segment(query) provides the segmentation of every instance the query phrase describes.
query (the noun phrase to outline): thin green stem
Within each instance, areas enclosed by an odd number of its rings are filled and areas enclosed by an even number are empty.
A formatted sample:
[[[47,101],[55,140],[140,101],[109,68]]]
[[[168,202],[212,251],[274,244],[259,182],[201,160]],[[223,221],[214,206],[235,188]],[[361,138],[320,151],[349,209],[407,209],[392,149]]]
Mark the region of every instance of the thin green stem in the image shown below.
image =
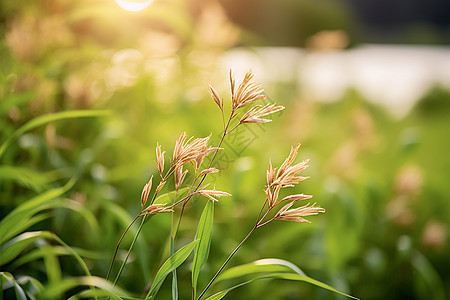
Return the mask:
[[[228,134],[232,132],[234,130],[240,125],[243,124],[239,122],[238,124],[237,124],[232,128],[225,133]]]
[[[268,208],[268,210],[260,220],[260,218],[265,206],[268,201],[266,197],[266,199],[264,203],[259,212],[256,223],[247,235],[237,246],[233,251],[215,274],[208,284],[202,292],[197,299],[198,300],[202,298],[202,297],[213,283],[220,274],[231,259],[240,248],[243,244],[251,235],[256,229],[266,224],[267,223],[261,224],[260,224],[267,214],[269,210]]]
[[[251,235],[257,228],[257,225],[255,225],[247,235],[238,245],[228,257],[226,260],[215,274],[208,284],[202,292],[197,299],[198,300],[202,298],[202,297],[213,283],[231,259],[240,248],[243,244]]]
[[[113,284],[114,287],[117,283],[125,266],[128,259],[131,253],[131,251],[137,239],[142,228],[144,223],[145,223],[146,216],[145,214],[138,229],[137,233],[136,233],[125,258],[121,266]]]
[[[117,244],[115,250],[110,266],[106,277],[106,280],[108,280],[111,273],[114,262],[118,252],[119,247],[123,239],[128,231],[134,223],[140,216],[140,214],[138,214],[134,219],[128,226],[122,235]]]
[[[113,265],[115,260],[121,243],[126,234],[131,227],[138,218],[143,215],[144,217],[142,221],[130,247],[128,250],[127,255],[121,266],[120,270],[114,282],[114,286],[116,284],[125,265],[128,259],[135,242],[140,233],[142,227],[145,221],[147,215],[143,214],[142,215],[142,210],[128,226],[122,235],[117,244],[115,250],[112,261],[109,268],[107,275],[106,280],[108,280],[112,270]],[[164,177],[161,181],[166,181],[171,174],[172,174],[174,170],[173,166],[171,166]],[[156,199],[157,193],[155,193],[152,198],[150,202],[151,206]]]
[[[257,228],[259,228],[269,223],[275,219],[275,217],[272,218],[263,223],[258,223]]]
[[[172,271],[172,298],[173,300],[177,300],[178,298],[178,293],[177,276],[176,269]],[[174,225],[174,213],[172,210],[171,215],[171,221],[170,242],[170,255],[168,256],[172,256],[174,253],[174,244],[175,234],[173,229]],[[176,202],[178,190],[176,190],[172,205],[174,205]]]

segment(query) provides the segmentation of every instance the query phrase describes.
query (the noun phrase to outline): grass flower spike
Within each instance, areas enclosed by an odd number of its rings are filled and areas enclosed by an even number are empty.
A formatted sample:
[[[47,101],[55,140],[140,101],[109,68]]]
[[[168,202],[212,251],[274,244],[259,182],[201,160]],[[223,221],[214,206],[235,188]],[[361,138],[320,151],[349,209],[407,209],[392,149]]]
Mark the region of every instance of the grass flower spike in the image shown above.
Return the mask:
[[[113,286],[118,281],[140,231],[150,215],[166,212],[170,212],[170,228],[168,257],[157,272],[145,299],[153,299],[167,276],[172,273],[172,299],[178,299],[178,274],[177,268],[189,258],[193,251],[192,272],[192,300],[201,300],[229,262],[241,247],[252,235],[254,231],[276,220],[280,220],[311,223],[305,217],[324,213],[325,209],[309,203],[296,208],[292,207],[298,202],[313,197],[302,193],[279,197],[285,187],[291,187],[308,178],[298,174],[307,167],[308,159],[294,164],[300,145],[291,148],[290,152],[279,168],[274,168],[270,160],[266,174],[267,185],[264,190],[265,195],[255,223],[248,233],[235,248],[200,293],[198,289],[202,283],[199,279],[200,271],[207,261],[212,241],[215,207],[219,197],[231,197],[231,193],[214,189],[206,189],[211,184],[205,181],[209,174],[218,173],[219,169],[214,167],[213,163],[227,135],[240,125],[254,123],[267,123],[272,121],[263,117],[285,109],[272,103],[262,105],[254,105],[245,112],[240,119],[233,119],[239,115],[238,110],[252,104],[257,100],[265,98],[262,87],[254,82],[252,70],[246,73],[241,83],[236,86],[231,69],[229,75],[231,94],[231,108],[225,112],[222,99],[214,88],[210,85],[209,92],[213,100],[221,111],[223,124],[222,136],[215,148],[208,145],[212,134],[203,138],[188,138],[187,132],[182,132],[175,143],[172,160],[165,169],[164,153],[158,143],[156,147],[156,166],[161,180],[147,203],[152,187],[153,175],[144,187],[141,196],[141,210],[125,230],[118,242],[108,271],[107,280],[111,273],[121,243],[127,232],[137,220],[141,218],[139,227],[117,274]],[[198,218],[197,232],[193,241],[177,250],[177,236],[183,234],[180,228],[185,209],[189,208],[188,203],[192,198],[199,196],[207,198],[203,211]],[[157,197],[167,182],[171,182],[173,177],[175,189]],[[172,200],[169,204],[153,203],[163,196]],[[305,276],[295,273],[289,279],[303,281]],[[207,165],[201,168],[204,159],[209,153],[213,154]],[[226,294],[227,290],[214,294],[211,298],[218,299]],[[188,177],[188,168],[194,175]],[[325,284],[312,283],[327,288]],[[180,189],[186,181],[186,189]],[[192,169],[185,164],[192,163]],[[284,206],[280,210],[281,202]]]
[[[215,188],[212,190],[200,190],[199,193],[200,195],[205,197],[213,201],[217,202],[218,200],[212,196],[218,197],[225,196],[230,196],[232,195],[226,192],[220,191],[215,190]]]
[[[310,203],[300,207],[293,209],[288,209],[297,201],[293,201],[286,205],[275,215],[274,219],[278,220],[282,220],[300,222],[305,222],[312,223],[302,217],[313,215],[317,215],[319,213],[324,213],[326,209],[319,207],[315,207],[315,203],[310,206]]]
[[[279,168],[277,173],[276,168],[273,168],[271,162],[269,162],[269,167],[266,174],[267,186],[264,191],[268,202],[269,209],[273,208],[276,205],[284,201],[291,201],[294,203],[297,201],[311,198],[312,196],[303,194],[291,195],[284,198],[277,203],[280,190],[285,187],[291,187],[303,180],[310,178],[308,177],[295,176],[301,171],[306,168],[308,160],[305,160],[295,165],[291,166],[295,159],[299,150],[300,144],[298,144],[292,148],[289,155]]]
[[[257,85],[256,83],[252,82],[254,75],[251,70],[246,73],[243,80],[237,89],[235,89],[234,79],[230,69],[230,80],[231,88],[232,106],[233,110],[246,106],[259,99],[263,99],[267,96],[263,95],[264,90],[261,87],[261,85]]]
[[[257,105],[252,108],[247,112],[243,116],[240,121],[240,124],[249,123],[265,123],[270,122],[273,120],[267,119],[261,119],[260,117],[268,115],[279,111],[284,109],[284,107],[282,106],[276,106],[273,104],[268,104],[263,107],[261,105]]]
[[[156,164],[161,178],[163,178],[164,164],[164,157],[165,151],[163,152],[161,152],[161,146],[159,145],[157,145],[156,150],[156,154],[157,160]]]
[[[141,215],[156,214],[162,212],[173,212],[173,209],[170,207],[165,207],[166,203],[162,204],[153,204],[148,207],[139,214]]]
[[[147,201],[148,197],[152,187],[152,182],[153,176],[151,176],[150,180],[148,182],[144,187],[141,196],[141,207],[143,207]]]
[[[209,85],[209,91],[212,98],[222,111],[223,107],[223,100],[222,98],[221,100],[219,95],[211,85]]]

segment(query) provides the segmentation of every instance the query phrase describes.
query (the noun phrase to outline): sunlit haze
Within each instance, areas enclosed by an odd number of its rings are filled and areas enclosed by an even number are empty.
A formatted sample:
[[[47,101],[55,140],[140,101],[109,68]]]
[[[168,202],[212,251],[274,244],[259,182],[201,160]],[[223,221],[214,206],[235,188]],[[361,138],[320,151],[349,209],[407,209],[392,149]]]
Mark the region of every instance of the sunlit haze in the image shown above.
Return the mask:
[[[154,0],[115,0],[118,5],[125,10],[130,11],[137,12],[135,11],[140,11],[148,7],[153,1]]]

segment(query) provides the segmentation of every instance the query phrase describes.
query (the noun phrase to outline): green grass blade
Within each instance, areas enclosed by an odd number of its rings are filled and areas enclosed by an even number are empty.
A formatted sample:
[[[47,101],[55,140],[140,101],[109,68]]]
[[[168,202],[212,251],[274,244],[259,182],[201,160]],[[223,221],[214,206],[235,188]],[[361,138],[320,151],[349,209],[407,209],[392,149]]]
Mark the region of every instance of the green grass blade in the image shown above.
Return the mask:
[[[194,241],[186,245],[180,249],[165,261],[164,263],[158,271],[156,275],[153,283],[146,297],[148,299],[155,296],[162,284],[167,275],[180,266],[188,257],[193,250],[198,241],[194,239]]]
[[[192,271],[192,285],[194,293],[194,299],[195,299],[197,288],[198,278],[202,267],[208,258],[210,248],[212,233],[213,223],[214,209],[214,205],[213,201],[208,201],[206,204],[200,219],[199,222],[196,235],[196,239],[199,241],[195,248]]]
[[[44,115],[35,118],[31,120],[19,128],[7,139],[3,143],[0,147],[0,158],[8,147],[17,137],[30,130],[43,125],[56,121],[74,118],[89,117],[96,117],[108,115],[110,111],[102,110],[74,110],[70,111],[65,111],[57,113]]]
[[[306,276],[304,272],[294,264],[286,260],[270,258],[271,259],[263,259],[259,260],[246,264],[234,267],[229,269],[225,271],[217,278],[216,282],[232,279],[248,275],[265,273],[272,272],[294,272],[300,275]]]
[[[44,289],[42,283],[37,280],[37,279],[30,276],[24,275],[26,276],[20,276],[17,280],[17,281],[23,289],[29,299],[34,300],[38,298],[38,295],[40,295]]]
[[[0,166],[0,180],[5,181],[12,181],[16,182],[37,192],[41,192],[47,188],[50,181],[45,174],[39,173],[27,168],[14,166]]]
[[[51,233],[44,231],[39,231],[35,232],[27,232],[20,235],[7,242],[3,246],[0,250],[0,265],[6,264],[11,261],[19,255],[23,250],[37,239],[40,238],[51,238]]]
[[[9,239],[20,233],[30,226],[30,219],[39,212],[53,207],[57,207],[60,205],[57,198],[69,190],[75,184],[75,179],[71,178],[64,186],[47,191],[29,200],[16,208],[0,221],[0,246]]]
[[[42,248],[38,248],[27,253],[14,260],[14,261],[11,265],[12,268],[17,268],[24,264],[43,258],[45,254],[45,252]],[[96,252],[79,248],[73,248],[72,246],[73,251],[74,251],[80,255],[80,257],[87,258],[93,260],[104,260],[104,254]],[[66,256],[73,254],[63,246],[55,246],[51,249],[59,256]]]
[[[294,273],[273,273],[270,274],[258,276],[252,279],[234,286],[225,290],[219,292],[207,298],[207,300],[217,300],[221,299],[230,291],[237,288],[257,280],[264,279],[279,279],[299,281],[303,281],[328,290],[350,298],[359,300],[359,298],[343,293],[328,285],[317,280],[313,279],[309,277]]]
[[[172,271],[172,300],[178,300],[178,285],[177,274],[176,269]],[[174,239],[172,235],[170,238],[170,254],[173,255],[175,251],[174,250]]]
[[[300,274],[288,273],[274,273],[272,274],[265,275],[260,278],[261,279],[268,278],[281,279],[288,280],[301,281],[309,283],[314,285],[345,296],[349,298],[356,299],[360,299],[342,292],[326,284],[319,281],[306,276],[298,275]]]
[[[239,287],[247,284],[254,281],[255,279],[253,280],[251,280],[244,282],[241,283],[231,287],[225,290],[218,292],[211,296],[206,299],[207,300],[219,300],[226,296],[228,292]]]
[[[229,291],[259,279],[280,279],[306,282],[353,299],[359,299],[344,293],[326,284],[307,276],[295,265],[287,261],[279,259],[264,259],[232,268],[226,271],[220,276],[218,278],[216,282],[233,279],[245,276],[251,276],[250,280],[243,282],[228,289],[219,292],[206,299],[210,300],[218,300],[225,296]],[[267,273],[262,275],[261,273]]]
[[[123,297],[129,297],[128,293],[121,289],[117,287],[113,287],[111,283],[102,278],[94,276],[84,276],[80,277],[75,277],[61,280],[60,282],[46,286],[43,292],[39,299],[57,299],[57,295],[60,295],[73,289],[82,287],[83,286],[87,286],[91,288],[89,292],[93,297],[97,297],[97,293],[101,294],[105,294],[109,296],[114,299],[120,299]],[[105,292],[97,292],[95,287]]]
[[[62,277],[62,271],[61,264],[56,253],[53,251],[53,247],[47,243],[43,248],[45,252],[43,259],[44,264],[48,282],[53,283],[57,283],[61,281]],[[58,299],[61,296],[63,295],[58,295]]]
[[[16,299],[21,300],[27,300],[26,294],[25,293],[21,287],[17,282],[12,274],[7,272],[0,272],[0,277],[2,278],[1,282],[2,282],[1,288],[1,292],[3,296],[3,286],[5,281],[10,283],[13,287],[15,292]]]

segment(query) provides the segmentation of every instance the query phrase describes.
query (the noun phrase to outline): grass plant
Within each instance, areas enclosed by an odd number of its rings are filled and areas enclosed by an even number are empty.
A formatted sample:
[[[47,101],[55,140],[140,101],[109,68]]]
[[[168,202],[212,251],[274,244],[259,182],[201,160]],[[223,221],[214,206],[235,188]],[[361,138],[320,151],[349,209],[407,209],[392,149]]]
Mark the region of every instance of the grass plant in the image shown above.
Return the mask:
[[[288,156],[278,169],[273,167],[270,161],[266,176],[267,183],[264,193],[264,199],[255,224],[249,232],[230,254],[202,291],[198,294],[198,278],[201,270],[208,258],[211,242],[214,217],[214,203],[219,202],[217,198],[232,195],[223,191],[208,188],[209,184],[204,184],[208,175],[221,171],[214,167],[214,160],[228,134],[244,124],[265,123],[272,121],[261,117],[280,111],[285,107],[273,104],[253,105],[256,101],[265,98],[261,86],[253,82],[253,75],[251,71],[247,72],[239,86],[236,86],[231,70],[229,76],[231,95],[231,108],[229,114],[225,112],[223,99],[213,87],[209,87],[210,95],[220,110],[222,118],[223,130],[218,146],[208,146],[211,135],[204,138],[187,138],[186,132],[182,133],[175,144],[172,158],[166,171],[165,157],[159,144],[156,148],[156,160],[159,182],[152,193],[154,175],[149,180],[142,190],[140,203],[142,209],[129,225],[118,241],[106,279],[110,277],[121,242],[131,226],[140,218],[143,218],[118,272],[114,280],[114,286],[118,282],[135,242],[148,216],[166,212],[171,214],[170,247],[169,257],[158,270],[145,299],[154,299],[165,278],[172,272],[172,298],[177,300],[178,290],[176,269],[194,252],[192,267],[192,299],[198,300],[206,296],[208,291],[233,257],[255,230],[276,220],[300,222],[310,222],[303,217],[324,213],[325,209],[309,203],[296,208],[292,208],[297,202],[311,198],[311,195],[294,194],[278,199],[281,188],[291,187],[308,178],[297,174],[307,167],[308,160],[292,165],[297,155],[300,144],[292,148]],[[207,199],[204,209],[199,221],[195,239],[175,252],[174,243],[186,206],[194,196],[201,196]],[[296,267],[281,272],[277,272],[268,268],[251,280],[237,285],[232,289],[257,279],[268,278],[277,278],[306,281],[353,298],[307,276]],[[175,196],[171,203],[155,203],[159,193],[169,180],[173,176]],[[230,289],[226,289],[212,295],[206,299],[222,299]],[[187,185],[188,189],[185,196],[177,198],[178,192],[183,185]],[[189,164],[193,165],[190,170],[195,174],[191,177],[191,182],[185,182]],[[251,266],[247,264],[233,278],[243,276]],[[210,153],[212,157],[206,167],[202,168],[203,161]],[[242,108],[252,105],[238,120]],[[270,264],[264,266],[279,265],[278,260],[272,259]],[[174,223],[176,210],[178,218],[176,227]],[[283,261],[281,265],[294,264]],[[146,205],[151,194],[150,204]]]

